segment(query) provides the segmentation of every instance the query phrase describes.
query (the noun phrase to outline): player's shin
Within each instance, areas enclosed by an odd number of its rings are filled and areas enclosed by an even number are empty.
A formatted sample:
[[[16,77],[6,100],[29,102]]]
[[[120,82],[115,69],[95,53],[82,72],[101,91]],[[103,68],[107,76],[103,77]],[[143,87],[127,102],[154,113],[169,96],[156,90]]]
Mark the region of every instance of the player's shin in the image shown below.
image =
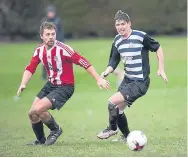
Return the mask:
[[[36,137],[39,142],[43,144],[43,142],[44,144],[46,140],[44,132],[43,125],[42,121],[40,121],[36,123],[32,123],[32,127]]]
[[[57,140],[58,138],[62,133],[63,132],[61,127],[57,124],[52,115],[50,115],[50,119],[47,121],[43,123],[50,129],[50,133],[46,140],[45,145],[50,145],[54,144]]]
[[[126,138],[130,132],[129,130],[128,123],[126,116],[123,111],[120,111],[118,116],[117,123],[120,130],[125,137]]]
[[[109,123],[110,127],[113,131],[117,130],[117,122],[119,110],[117,106],[116,105],[111,103],[110,101],[108,104],[109,118]]]
[[[43,123],[52,131],[56,130],[60,127],[59,126],[56,122],[52,115],[50,115],[50,119],[49,120],[44,122],[43,120]]]

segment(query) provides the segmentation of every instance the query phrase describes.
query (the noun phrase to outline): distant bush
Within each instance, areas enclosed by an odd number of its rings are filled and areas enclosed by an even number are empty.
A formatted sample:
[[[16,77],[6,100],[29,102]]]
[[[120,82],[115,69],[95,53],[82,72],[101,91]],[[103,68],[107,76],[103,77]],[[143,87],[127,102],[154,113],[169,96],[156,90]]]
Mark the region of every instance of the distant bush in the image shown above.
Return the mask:
[[[115,34],[114,23],[114,15],[118,9],[121,9],[129,14],[132,20],[132,28],[138,29],[146,31],[152,34],[177,34],[182,33],[187,31],[186,21],[187,9],[187,0],[176,1],[178,0],[141,0],[143,1],[135,0],[71,0],[67,1],[55,0],[0,0],[0,36],[9,36],[13,39],[18,36],[28,39],[34,39],[38,38],[38,31],[41,19],[45,14],[45,9],[48,4],[53,4],[57,7],[57,11],[58,15],[62,18],[64,26],[65,31],[65,35],[70,38],[94,36],[95,37],[110,37]]]

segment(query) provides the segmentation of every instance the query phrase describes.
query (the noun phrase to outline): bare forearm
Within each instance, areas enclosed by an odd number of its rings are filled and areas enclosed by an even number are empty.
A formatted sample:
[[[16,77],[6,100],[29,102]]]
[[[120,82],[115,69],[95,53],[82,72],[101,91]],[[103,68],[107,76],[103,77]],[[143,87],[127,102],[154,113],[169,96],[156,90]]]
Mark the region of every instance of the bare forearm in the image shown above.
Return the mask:
[[[161,47],[160,46],[158,50],[157,50],[158,64],[158,69],[157,74],[162,77],[166,84],[167,82],[168,84],[168,80],[164,70],[164,58],[163,51]]]
[[[32,73],[30,71],[26,70],[25,70],[23,74],[22,81],[21,80],[21,85],[27,85],[27,84],[32,76]]]
[[[157,51],[158,65],[158,69],[164,70],[164,58],[163,51],[161,47],[159,47],[159,49]]]
[[[17,96],[19,97],[24,89],[25,89],[27,84],[32,76],[32,73],[30,71],[26,70],[25,70],[23,74],[22,80],[19,88],[17,92]]]
[[[91,66],[87,69],[86,70],[96,81],[100,78],[99,74],[98,74],[93,66]]]

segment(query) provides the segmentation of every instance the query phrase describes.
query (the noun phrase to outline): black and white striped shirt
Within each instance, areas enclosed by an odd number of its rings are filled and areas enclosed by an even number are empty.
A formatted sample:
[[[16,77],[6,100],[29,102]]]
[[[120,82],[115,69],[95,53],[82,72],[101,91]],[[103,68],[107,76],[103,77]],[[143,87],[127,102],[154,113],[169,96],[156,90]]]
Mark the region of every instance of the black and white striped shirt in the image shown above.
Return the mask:
[[[150,73],[149,56],[149,51],[156,52],[160,46],[160,44],[155,40],[150,37],[144,32],[136,30],[132,30],[132,31],[131,35],[127,38],[123,37],[123,36],[118,34],[114,39],[112,46],[109,63],[108,66],[112,66],[115,71],[115,67],[116,68],[120,61],[121,58],[124,64],[125,76],[130,79],[135,80],[143,80],[147,77],[148,77]]]

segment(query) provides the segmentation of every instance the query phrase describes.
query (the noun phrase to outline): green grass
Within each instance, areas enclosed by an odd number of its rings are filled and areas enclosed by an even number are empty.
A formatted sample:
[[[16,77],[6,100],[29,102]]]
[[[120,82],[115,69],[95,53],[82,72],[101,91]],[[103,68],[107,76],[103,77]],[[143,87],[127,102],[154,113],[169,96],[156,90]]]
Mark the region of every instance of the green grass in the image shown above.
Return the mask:
[[[157,59],[155,53],[150,53],[151,73],[151,85],[146,95],[135,102],[132,107],[127,109],[126,114],[128,118],[130,129],[132,130],[136,129],[144,131],[148,139],[148,144],[143,151],[137,152],[130,151],[126,145],[121,143],[112,143],[111,138],[107,140],[101,140],[97,139],[96,134],[101,130],[107,126],[108,115],[107,108],[107,100],[116,90],[116,79],[113,75],[107,78],[111,81],[112,89],[108,91],[98,89],[94,80],[79,66],[75,66],[76,89],[74,95],[60,111],[51,111],[59,124],[62,125],[64,132],[55,145],[47,147],[41,146],[33,147],[29,147],[24,144],[35,139],[34,135],[31,129],[28,117],[28,111],[35,96],[42,87],[44,83],[41,79],[41,66],[39,66],[36,73],[33,77],[24,93],[19,101],[14,101],[14,97],[21,80],[22,74],[32,55],[32,52],[37,43],[18,43],[12,44],[4,43],[0,44],[1,53],[0,54],[0,115],[0,156],[19,156],[23,157],[32,156],[32,157],[39,156],[82,156],[101,156],[149,156],[187,156],[187,111],[186,92],[187,88],[186,81],[186,64],[187,60],[186,53],[186,37],[157,37],[163,47],[165,55],[165,69],[169,80],[169,84],[165,85],[161,78],[156,76],[157,66]],[[100,74],[105,68],[108,60],[109,52],[111,45],[111,39],[99,39],[95,40],[88,40],[70,41],[66,42],[92,62]],[[47,135],[49,131],[45,128]]]

